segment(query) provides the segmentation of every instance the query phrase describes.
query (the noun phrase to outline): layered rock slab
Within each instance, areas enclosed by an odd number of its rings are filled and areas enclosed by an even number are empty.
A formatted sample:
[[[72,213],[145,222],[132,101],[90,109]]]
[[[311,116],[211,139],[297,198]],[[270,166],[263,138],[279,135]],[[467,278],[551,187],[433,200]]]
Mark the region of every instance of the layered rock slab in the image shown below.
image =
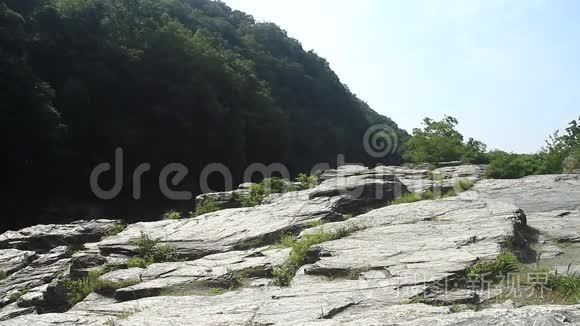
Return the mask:
[[[460,195],[466,198],[482,200],[488,202],[504,202],[516,205],[526,212],[529,227],[528,238],[534,250],[527,255],[530,262],[534,262],[539,256],[540,262],[552,265],[568,265],[571,261],[575,266],[580,262],[573,260],[580,252],[580,175],[573,175],[545,175],[531,176],[513,180],[484,180],[477,183],[471,192]],[[575,271],[580,269],[576,266]]]
[[[122,232],[116,236],[108,238],[97,244],[101,251],[106,255],[114,253],[134,255],[137,249],[133,242],[145,233],[152,239],[159,239],[160,243],[173,246],[179,255],[191,259],[195,259],[211,254],[254,247],[275,242],[282,233],[293,232],[308,227],[310,222],[320,220],[330,221],[339,219],[340,215],[335,212],[339,197],[330,198],[324,197],[309,199],[310,190],[283,194],[272,203],[249,208],[242,208],[228,209],[202,215],[196,218],[180,220],[167,220],[155,222],[143,222],[130,225]]]
[[[242,251],[234,251],[225,253],[210,255],[194,261],[161,263],[149,265],[146,269],[137,271],[130,276],[123,274],[122,277],[137,278],[142,282],[132,286],[121,288],[115,291],[115,297],[119,300],[130,300],[150,296],[158,295],[164,291],[170,291],[182,293],[193,292],[207,293],[211,288],[229,288],[233,286],[241,286],[246,279],[252,277],[270,277],[274,267],[282,265],[288,256],[290,249],[265,248],[260,250]],[[116,271],[100,277],[109,280],[119,280],[121,271]]]
[[[378,270],[392,276],[407,275],[430,278],[434,275],[445,277],[465,269],[480,259],[494,259],[507,242],[517,236],[516,229],[525,226],[525,214],[515,206],[503,203],[492,203],[464,200],[456,197],[441,200],[425,201],[384,207],[356,217],[344,222],[332,223],[304,231],[303,233],[317,232],[321,229],[329,231],[355,226],[362,229],[347,237],[319,244],[321,259],[304,270],[306,274],[330,275],[336,274],[343,275],[358,270]]]
[[[0,235],[0,248],[14,248],[24,250],[46,251],[59,246],[71,246],[100,240],[110,229],[120,222],[115,220],[101,220],[81,221],[83,220],[65,224],[36,225],[16,231],[8,231]]]

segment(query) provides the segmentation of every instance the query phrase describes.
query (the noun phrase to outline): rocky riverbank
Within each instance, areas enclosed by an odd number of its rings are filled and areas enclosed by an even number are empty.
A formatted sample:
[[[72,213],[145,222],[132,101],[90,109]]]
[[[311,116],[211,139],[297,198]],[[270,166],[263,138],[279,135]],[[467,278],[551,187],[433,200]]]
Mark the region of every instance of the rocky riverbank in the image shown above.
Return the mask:
[[[499,287],[468,287],[465,281],[469,270],[475,265],[494,260],[505,251],[513,252],[523,263],[548,265],[569,272],[575,268],[574,257],[580,250],[580,175],[557,175],[533,176],[515,180],[482,180],[484,166],[464,165],[433,170],[408,167],[379,167],[372,169],[356,166],[347,166],[323,172],[316,188],[272,195],[261,206],[236,208],[229,195],[209,195],[213,198],[223,198],[229,208],[187,219],[137,223],[121,227],[121,221],[107,220],[84,221],[63,225],[41,225],[0,234],[0,267],[5,277],[0,283],[0,323],[7,325],[309,325],[387,325],[490,325],[507,322],[517,325],[568,325],[580,322],[580,305],[523,305],[502,295]],[[435,191],[436,199],[393,205],[387,203],[409,192]],[[478,181],[471,190],[456,189],[458,180]]]

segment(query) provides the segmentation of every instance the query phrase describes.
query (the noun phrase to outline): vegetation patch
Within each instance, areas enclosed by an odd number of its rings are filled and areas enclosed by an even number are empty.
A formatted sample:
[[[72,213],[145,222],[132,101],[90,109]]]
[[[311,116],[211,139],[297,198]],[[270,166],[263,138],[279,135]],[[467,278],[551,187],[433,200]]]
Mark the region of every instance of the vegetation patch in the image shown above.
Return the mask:
[[[136,278],[132,279],[120,281],[102,280],[98,280],[98,284],[96,290],[95,288],[95,292],[103,291],[104,292],[110,292],[119,289],[135,285],[141,282],[142,281]]]
[[[81,301],[85,298],[91,293],[97,291],[100,287],[101,282],[97,279],[103,274],[102,270],[97,269],[89,272],[87,278],[77,279],[66,279],[63,284],[66,291],[67,295],[68,302],[71,307]]]
[[[316,187],[316,186],[318,182],[318,178],[315,176],[309,175],[302,173],[297,175],[296,181],[298,185],[297,184],[296,190],[303,190],[310,189]]]
[[[495,261],[491,262],[479,262],[469,268],[467,272],[468,276],[495,279],[501,275],[507,275],[521,270],[521,264],[517,258],[512,253],[508,251],[504,251],[498,255]]]
[[[0,270],[0,280],[6,279],[7,277],[7,272],[3,270]]]
[[[325,231],[321,229],[316,232],[303,235],[300,239],[296,239],[290,235],[283,236],[280,241],[280,246],[283,247],[292,248],[289,257],[283,265],[274,269],[273,271],[273,275],[275,279],[274,284],[281,286],[289,286],[292,279],[299,268],[305,264],[306,255],[311,246],[341,238],[360,230],[359,226],[352,225],[335,231]]]
[[[190,217],[198,216],[209,213],[217,211],[221,209],[215,200],[211,198],[204,198],[196,209],[194,214],[190,213]]]
[[[454,184],[453,189],[444,192],[439,194],[431,190],[423,192],[410,193],[406,193],[396,198],[388,203],[388,205],[395,205],[407,203],[411,203],[420,201],[425,200],[431,200],[441,198],[446,198],[455,196],[460,193],[466,191],[470,189],[477,183],[473,180],[467,179],[461,179]]]
[[[112,226],[103,234],[103,238],[114,236],[122,232],[126,228],[126,224],[122,223],[117,223]]]
[[[130,259],[127,263],[128,268],[137,267],[144,268],[154,263],[158,263],[172,261],[177,261],[177,255],[174,247],[159,244],[159,239],[152,239],[146,233],[141,233],[141,237],[132,243],[137,246],[138,256]]]
[[[182,214],[178,211],[174,210],[169,210],[162,215],[162,219],[167,220],[179,220],[182,218]]]
[[[390,202],[389,201],[389,205],[396,205],[406,203],[411,203],[419,201],[426,200],[434,199],[435,197],[433,191],[429,190],[429,191],[418,193],[406,193],[396,198]]]
[[[500,301],[510,299],[519,305],[564,304],[578,304],[580,297],[580,277],[573,275],[555,273],[546,267],[530,267],[523,264],[510,252],[505,251],[500,254],[494,262],[480,262],[469,268],[467,272],[468,277],[477,277],[483,280],[492,281],[502,288],[502,293],[495,301]]]

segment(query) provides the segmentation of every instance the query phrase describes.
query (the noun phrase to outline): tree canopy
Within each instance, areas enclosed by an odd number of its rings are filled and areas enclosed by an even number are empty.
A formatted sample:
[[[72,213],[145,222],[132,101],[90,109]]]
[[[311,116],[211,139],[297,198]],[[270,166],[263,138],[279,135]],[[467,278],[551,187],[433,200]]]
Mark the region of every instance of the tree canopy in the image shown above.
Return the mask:
[[[404,158],[408,161],[418,163],[428,162],[435,163],[453,161],[462,161],[476,163],[486,163],[486,158],[484,154],[486,150],[486,145],[472,138],[465,142],[462,134],[457,130],[458,120],[450,116],[445,116],[442,120],[436,121],[426,117],[423,121],[424,128],[417,128],[413,130],[413,136],[404,144]]]

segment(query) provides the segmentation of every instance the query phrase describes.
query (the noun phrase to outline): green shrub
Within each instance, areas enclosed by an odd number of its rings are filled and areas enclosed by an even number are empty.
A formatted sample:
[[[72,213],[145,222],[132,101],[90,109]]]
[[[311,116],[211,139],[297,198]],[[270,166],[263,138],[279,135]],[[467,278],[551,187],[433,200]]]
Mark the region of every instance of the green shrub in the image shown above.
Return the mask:
[[[123,223],[116,223],[116,224],[112,226],[103,234],[103,238],[114,236],[122,232],[126,227],[127,226]]]
[[[177,258],[175,248],[165,245],[159,245],[159,239],[151,239],[147,234],[141,233],[140,238],[134,241],[134,245],[137,246],[138,255],[138,259],[132,258],[128,263],[130,263],[132,267],[140,267],[147,266],[153,263],[157,263],[171,261],[175,261]]]
[[[6,279],[7,278],[7,274],[6,271],[2,270],[0,270],[0,280]]]
[[[199,206],[200,207],[196,207],[195,216],[203,215],[204,214],[209,213],[220,210],[219,206],[215,200],[210,198],[204,198],[201,202]]]
[[[299,183],[298,188],[298,190],[304,190],[308,189],[313,188],[317,185],[318,179],[316,176],[308,175],[303,173],[299,173],[295,181]]]
[[[95,271],[90,271],[87,277],[78,280],[68,279],[64,281],[64,285],[67,295],[69,305],[73,306],[82,300],[91,293],[99,289],[101,283],[98,279],[102,274],[102,270],[93,270]]]
[[[261,204],[268,195],[274,193],[283,193],[287,192],[291,190],[290,183],[288,180],[276,177],[272,177],[263,179],[259,184],[255,184],[251,186],[249,196],[242,199],[242,206],[247,207],[253,207]]]
[[[130,268],[138,267],[141,268],[145,268],[149,265],[154,263],[151,261],[147,261],[144,259],[140,257],[132,257],[134,258],[130,258],[127,262],[127,267]]]
[[[545,172],[544,167],[545,163],[541,156],[536,154],[518,154],[508,153],[501,151],[494,151],[487,154],[490,160],[487,171],[487,176],[491,178],[502,179],[514,179],[521,178],[528,175],[540,174]]]
[[[470,189],[475,185],[476,181],[469,179],[461,179],[454,184],[454,190],[455,194],[460,193],[466,191]]]
[[[563,161],[563,172],[566,173],[571,173],[575,170],[580,168],[580,144],[576,147],[578,148],[573,149],[569,155]]]
[[[467,272],[468,276],[473,276],[484,277],[490,279],[494,279],[500,275],[506,275],[510,273],[518,272],[522,267],[522,265],[517,258],[510,251],[504,251],[497,256],[495,261],[491,262],[479,262],[469,268]]]
[[[179,220],[183,217],[182,216],[180,212],[174,210],[170,210],[170,211],[165,212],[162,217],[165,220]]]
[[[261,204],[267,195],[267,194],[262,184],[255,184],[251,186],[249,196],[246,197],[242,199],[242,205],[245,207],[253,207],[258,205]]]
[[[289,191],[290,189],[290,183],[288,180],[276,177],[273,177],[269,178],[265,178],[261,183],[261,184],[264,188],[264,189],[267,194],[274,193],[284,193]]]

